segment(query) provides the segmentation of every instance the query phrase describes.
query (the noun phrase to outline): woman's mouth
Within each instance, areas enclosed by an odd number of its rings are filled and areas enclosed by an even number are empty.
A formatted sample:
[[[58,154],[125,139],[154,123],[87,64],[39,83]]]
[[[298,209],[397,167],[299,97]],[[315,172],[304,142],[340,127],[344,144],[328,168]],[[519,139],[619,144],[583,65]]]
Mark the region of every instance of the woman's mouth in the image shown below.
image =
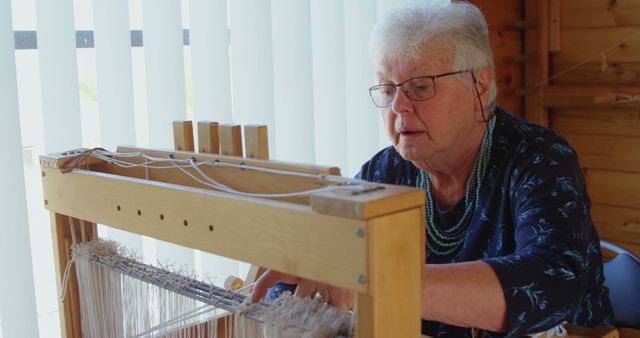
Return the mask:
[[[424,131],[414,130],[404,130],[399,132],[399,136],[401,140],[405,141],[412,141],[419,138],[424,135]]]

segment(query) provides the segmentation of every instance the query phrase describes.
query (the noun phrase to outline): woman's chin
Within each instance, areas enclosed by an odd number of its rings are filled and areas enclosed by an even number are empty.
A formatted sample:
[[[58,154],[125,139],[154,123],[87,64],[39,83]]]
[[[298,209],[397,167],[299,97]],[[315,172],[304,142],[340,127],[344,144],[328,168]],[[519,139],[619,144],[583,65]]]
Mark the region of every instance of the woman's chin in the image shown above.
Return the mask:
[[[424,160],[425,156],[424,151],[421,151],[421,149],[415,147],[399,146],[400,147],[396,147],[396,149],[403,159],[413,162],[417,161],[421,161]]]
[[[409,148],[405,147],[400,147],[402,148],[397,148],[398,152],[405,160],[413,162],[418,160],[421,158],[420,153],[417,149],[410,147]]]

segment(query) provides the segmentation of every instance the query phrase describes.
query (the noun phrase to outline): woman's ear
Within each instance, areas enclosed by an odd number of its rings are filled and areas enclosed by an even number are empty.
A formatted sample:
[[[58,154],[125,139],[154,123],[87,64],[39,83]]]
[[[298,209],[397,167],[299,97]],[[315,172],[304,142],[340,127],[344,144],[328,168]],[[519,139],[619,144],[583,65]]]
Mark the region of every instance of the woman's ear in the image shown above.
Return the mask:
[[[492,68],[488,67],[482,67],[482,68],[475,70],[473,77],[475,90],[482,102],[482,109],[486,108],[489,100],[491,83],[493,79],[493,72]],[[481,110],[480,102],[476,100],[475,110]]]

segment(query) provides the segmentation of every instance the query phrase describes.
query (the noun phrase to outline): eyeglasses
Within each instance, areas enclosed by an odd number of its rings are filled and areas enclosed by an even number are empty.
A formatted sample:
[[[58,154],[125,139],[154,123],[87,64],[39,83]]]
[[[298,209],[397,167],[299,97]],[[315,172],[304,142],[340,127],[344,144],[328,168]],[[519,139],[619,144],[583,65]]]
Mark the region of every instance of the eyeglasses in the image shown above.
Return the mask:
[[[448,76],[473,71],[468,69],[459,71],[443,73],[438,75],[424,76],[411,78],[399,84],[381,84],[370,87],[369,92],[374,104],[378,107],[382,108],[386,108],[392,105],[396,94],[396,88],[400,86],[410,100],[415,101],[424,101],[433,98],[436,94],[436,90],[435,79]]]

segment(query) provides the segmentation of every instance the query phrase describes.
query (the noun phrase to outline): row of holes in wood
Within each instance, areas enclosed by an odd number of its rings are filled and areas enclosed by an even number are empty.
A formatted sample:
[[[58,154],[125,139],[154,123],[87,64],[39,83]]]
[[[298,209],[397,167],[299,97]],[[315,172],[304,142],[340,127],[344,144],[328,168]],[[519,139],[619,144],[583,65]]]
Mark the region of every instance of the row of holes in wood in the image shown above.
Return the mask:
[[[243,154],[242,130],[240,125],[230,124],[220,124],[216,122],[206,121],[200,121],[198,124],[198,148],[199,152],[243,157],[245,152],[247,158],[251,158],[269,160],[267,126],[250,124],[244,126],[244,145],[245,151]],[[176,150],[183,151],[195,151],[193,131],[193,125],[191,121],[173,121],[174,146]]]
[[[188,226],[189,224],[187,219],[183,220],[183,224],[184,226]],[[142,216],[142,210],[138,209],[137,210],[137,214],[138,216]],[[122,211],[122,207],[119,205],[117,205],[116,208],[117,211]],[[160,220],[164,220],[165,218],[164,214],[160,214],[159,217]],[[214,231],[215,230],[213,225],[209,225],[209,229],[210,231]]]

